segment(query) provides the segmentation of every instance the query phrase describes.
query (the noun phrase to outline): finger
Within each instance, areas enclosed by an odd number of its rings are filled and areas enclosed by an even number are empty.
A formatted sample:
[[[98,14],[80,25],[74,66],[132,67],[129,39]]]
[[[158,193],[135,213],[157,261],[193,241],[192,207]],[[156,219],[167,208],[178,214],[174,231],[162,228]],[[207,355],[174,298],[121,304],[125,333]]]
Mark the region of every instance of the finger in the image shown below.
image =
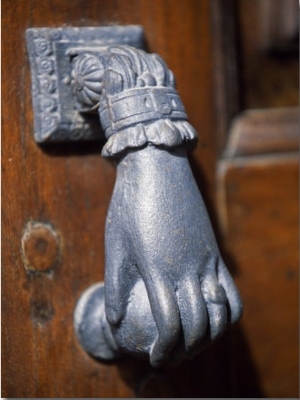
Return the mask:
[[[227,299],[224,289],[222,287],[218,282],[216,275],[213,271],[210,271],[202,282],[201,287],[202,293],[205,301],[209,317],[210,339],[214,339],[217,337],[225,330],[227,322],[227,311],[226,307]]]
[[[209,317],[210,337],[211,340],[213,340],[220,336],[224,331],[225,331],[227,323],[227,310],[225,305],[223,303],[223,305],[212,303],[207,303],[207,309]]]
[[[217,304],[225,304],[227,301],[227,299],[225,291],[222,286],[218,283],[217,277],[214,271],[210,271],[203,280],[201,284],[201,290],[206,302]]]
[[[117,325],[125,316],[130,289],[133,285],[128,280],[130,265],[127,259],[127,253],[122,241],[119,236],[114,236],[111,241],[108,234],[106,238],[106,243],[105,278],[105,309],[108,322],[113,325]]]
[[[180,319],[176,296],[172,285],[167,281],[165,277],[160,277],[156,276],[154,280],[148,277],[145,281],[146,286],[151,308],[158,332],[158,336],[150,351],[150,362],[152,366],[157,367],[162,363],[164,359],[167,359],[168,355],[176,343],[180,332]]]
[[[241,317],[243,308],[241,299],[238,291],[223,261],[220,259],[218,266],[218,278],[219,282],[225,290],[228,300],[229,305],[230,319],[231,323],[235,322]]]
[[[176,293],[177,295],[183,331],[185,350],[187,352],[192,352],[203,339],[206,333],[208,324],[208,316],[205,302],[201,292],[200,281],[199,283],[198,277],[191,277],[181,282]]]

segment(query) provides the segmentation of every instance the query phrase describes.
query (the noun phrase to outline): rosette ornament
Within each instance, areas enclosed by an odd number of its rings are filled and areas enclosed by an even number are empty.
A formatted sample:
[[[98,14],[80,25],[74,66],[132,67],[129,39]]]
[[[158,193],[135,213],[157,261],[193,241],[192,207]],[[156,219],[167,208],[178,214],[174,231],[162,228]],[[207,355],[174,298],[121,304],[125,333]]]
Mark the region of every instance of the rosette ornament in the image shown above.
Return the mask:
[[[72,84],[75,96],[77,101],[76,108],[82,111],[91,111],[95,109],[99,106],[100,97],[102,89],[102,76],[104,71],[104,67],[98,57],[92,54],[87,53],[83,53],[74,58],[73,63],[73,69],[71,74],[72,78],[71,84]]]

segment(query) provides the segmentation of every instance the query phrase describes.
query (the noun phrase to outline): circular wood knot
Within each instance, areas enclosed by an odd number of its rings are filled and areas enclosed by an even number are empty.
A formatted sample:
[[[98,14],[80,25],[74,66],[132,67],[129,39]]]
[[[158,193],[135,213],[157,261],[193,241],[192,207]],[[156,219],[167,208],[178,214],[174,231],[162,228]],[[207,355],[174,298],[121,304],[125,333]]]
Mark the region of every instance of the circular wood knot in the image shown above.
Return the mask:
[[[59,259],[59,239],[55,230],[48,224],[36,222],[29,222],[26,227],[21,242],[24,261],[26,270],[30,271],[45,272],[53,268]]]

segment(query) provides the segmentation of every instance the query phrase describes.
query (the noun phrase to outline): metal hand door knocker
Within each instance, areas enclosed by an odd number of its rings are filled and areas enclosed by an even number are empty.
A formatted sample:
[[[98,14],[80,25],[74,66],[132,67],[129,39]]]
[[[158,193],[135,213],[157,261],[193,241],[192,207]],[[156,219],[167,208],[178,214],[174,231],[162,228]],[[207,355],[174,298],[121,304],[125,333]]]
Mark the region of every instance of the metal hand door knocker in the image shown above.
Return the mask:
[[[225,330],[228,325],[239,319],[242,309],[241,301],[237,290],[219,252],[205,206],[191,171],[187,157],[187,150],[196,143],[196,133],[188,122],[184,107],[176,90],[173,75],[159,55],[146,53],[131,39],[133,43],[113,43],[91,47],[81,38],[78,43],[64,41],[64,57],[70,71],[69,90],[73,97],[73,108],[77,114],[75,123],[85,125],[84,114],[98,109],[101,125],[107,140],[102,152],[103,157],[115,157],[117,166],[117,177],[106,221],[105,240],[105,284],[97,283],[83,293],[77,304],[74,316],[76,333],[83,348],[94,357],[110,360],[125,352],[142,357],[149,357],[152,366],[158,366],[165,362],[175,363],[194,356]],[[57,132],[63,129],[55,127],[47,137],[53,136],[54,140],[61,140]],[[56,39],[56,49],[63,44]],[[28,33],[28,42],[33,33]]]

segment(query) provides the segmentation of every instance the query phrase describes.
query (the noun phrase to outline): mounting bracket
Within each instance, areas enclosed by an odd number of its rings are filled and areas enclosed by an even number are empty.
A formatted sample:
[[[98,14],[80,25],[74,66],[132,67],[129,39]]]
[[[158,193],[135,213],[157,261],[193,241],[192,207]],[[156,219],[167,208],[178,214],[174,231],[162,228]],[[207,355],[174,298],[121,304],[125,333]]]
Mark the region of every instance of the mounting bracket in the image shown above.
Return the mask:
[[[109,45],[127,45],[141,49],[144,47],[143,28],[139,26],[130,26],[91,27],[73,28],[31,28],[26,31],[26,37],[31,69],[33,110],[34,114],[34,137],[36,142],[40,143],[88,140],[100,140],[104,138],[97,114],[83,112],[76,107],[76,99],[73,94],[72,79],[72,58],[77,50],[86,51],[90,53],[97,52]]]

